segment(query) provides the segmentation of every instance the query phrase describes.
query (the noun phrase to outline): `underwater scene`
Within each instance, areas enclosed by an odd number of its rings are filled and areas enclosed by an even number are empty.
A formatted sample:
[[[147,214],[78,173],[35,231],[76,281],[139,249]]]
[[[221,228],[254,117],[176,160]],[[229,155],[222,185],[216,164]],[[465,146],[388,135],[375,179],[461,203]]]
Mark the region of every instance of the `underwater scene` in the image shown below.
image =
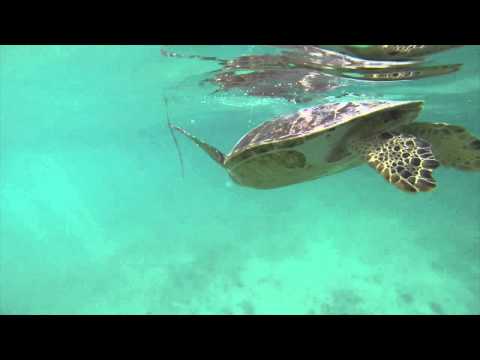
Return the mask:
[[[225,315],[296,314],[305,315],[372,314],[480,314],[480,46],[436,45],[84,45],[16,46],[3,44],[0,48],[0,314],[204,314]]]

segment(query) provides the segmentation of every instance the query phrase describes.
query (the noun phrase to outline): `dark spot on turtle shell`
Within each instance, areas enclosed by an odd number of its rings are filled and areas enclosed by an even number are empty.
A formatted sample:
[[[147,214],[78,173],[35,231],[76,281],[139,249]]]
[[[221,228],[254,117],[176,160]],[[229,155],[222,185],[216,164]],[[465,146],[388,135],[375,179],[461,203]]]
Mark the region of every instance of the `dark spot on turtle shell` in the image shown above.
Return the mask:
[[[415,166],[419,166],[421,162],[422,161],[418,158],[413,158],[410,162],[411,164]]]
[[[400,173],[401,172],[406,169],[402,166],[397,166],[396,169],[396,171]]]
[[[414,141],[410,140],[408,140],[407,142],[406,140],[406,145],[409,146],[414,146],[415,145]]]
[[[431,151],[428,149],[418,149],[417,152],[419,154],[424,154],[426,153]]]
[[[424,167],[431,169],[434,169],[438,167],[440,165],[438,161],[429,159],[422,161],[423,168]]]
[[[470,146],[474,149],[479,150],[480,148],[480,140],[477,139],[477,140],[472,141],[470,144]]]
[[[411,156],[410,155],[410,154],[405,152],[405,153],[402,154],[402,157],[405,159]]]
[[[252,139],[256,136],[256,132],[254,131],[252,131],[246,135],[239,143],[237,146],[237,148],[240,148],[250,143]]]
[[[332,111],[322,119],[321,123],[327,125],[335,120],[336,116],[335,112]]]

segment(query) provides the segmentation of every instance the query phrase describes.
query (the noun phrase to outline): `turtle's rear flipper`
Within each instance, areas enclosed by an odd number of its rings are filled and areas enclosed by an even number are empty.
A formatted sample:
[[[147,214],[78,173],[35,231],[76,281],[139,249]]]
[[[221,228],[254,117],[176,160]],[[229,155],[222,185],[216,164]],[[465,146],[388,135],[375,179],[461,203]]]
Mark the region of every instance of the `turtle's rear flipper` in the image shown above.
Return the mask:
[[[413,123],[403,127],[401,132],[409,133],[423,138],[432,144],[433,152],[442,165],[454,167],[461,170],[480,170],[480,139],[472,135],[464,127],[442,123]]]
[[[202,141],[186,131],[185,129],[176,126],[171,124],[169,124],[170,127],[182,133],[199,146],[214,160],[222,166],[224,166],[225,159],[225,155],[217,149],[214,147]]]
[[[420,192],[427,192],[433,190],[436,186],[436,182],[432,176],[432,170],[439,166],[439,162],[435,158],[432,152],[430,144],[412,135],[407,135],[390,132],[386,132],[372,139],[372,138],[354,144],[354,149],[362,155],[369,165],[376,169],[385,179],[398,188],[404,191],[413,193]]]

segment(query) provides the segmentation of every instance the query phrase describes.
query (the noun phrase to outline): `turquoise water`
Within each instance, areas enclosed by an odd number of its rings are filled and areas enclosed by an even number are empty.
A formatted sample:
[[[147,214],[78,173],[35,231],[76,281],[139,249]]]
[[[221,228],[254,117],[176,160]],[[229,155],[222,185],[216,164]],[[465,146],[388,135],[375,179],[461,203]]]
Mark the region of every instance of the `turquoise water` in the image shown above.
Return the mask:
[[[212,88],[198,85],[205,73],[218,69],[216,62],[161,57],[160,46],[1,46],[0,59],[0,313],[6,314],[480,314],[480,172],[465,172],[441,167],[435,172],[439,186],[434,192],[411,195],[399,191],[366,165],[325,178],[274,190],[257,190],[234,185],[225,171],[185,138],[177,135],[186,174],[182,178],[179,158],[166,124],[166,111],[162,97],[168,96],[171,121],[227,153],[245,132],[264,121],[309,106],[275,98],[246,97],[234,92],[211,94]],[[356,93],[343,99],[369,98],[426,100],[419,121],[446,122],[462,126],[480,136],[480,46],[469,46],[432,56],[433,61],[465,64],[460,71],[449,75],[394,83],[352,83],[319,96],[313,103],[324,103],[347,90]],[[169,51],[226,58],[271,52],[271,48],[256,46],[168,46]]]

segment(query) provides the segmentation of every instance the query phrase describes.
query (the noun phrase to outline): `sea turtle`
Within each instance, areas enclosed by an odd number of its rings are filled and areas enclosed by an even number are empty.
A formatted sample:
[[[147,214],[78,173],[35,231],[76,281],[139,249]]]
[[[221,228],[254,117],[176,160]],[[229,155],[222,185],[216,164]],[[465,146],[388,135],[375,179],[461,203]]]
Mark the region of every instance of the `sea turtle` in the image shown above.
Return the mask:
[[[268,121],[253,129],[240,139],[229,154],[225,155],[217,149],[192,135],[185,130],[168,122],[170,127],[184,134],[203,149],[206,153],[226,170],[235,183],[244,186],[260,189],[276,188],[315,179],[367,163],[373,167],[391,183],[401,190],[414,193],[430,191],[437,186],[431,172],[441,164],[465,170],[480,170],[480,141],[460,126],[436,123],[412,123],[418,116],[423,106],[423,101],[394,101],[373,100],[364,102],[330,103],[303,109],[295,113]]]

